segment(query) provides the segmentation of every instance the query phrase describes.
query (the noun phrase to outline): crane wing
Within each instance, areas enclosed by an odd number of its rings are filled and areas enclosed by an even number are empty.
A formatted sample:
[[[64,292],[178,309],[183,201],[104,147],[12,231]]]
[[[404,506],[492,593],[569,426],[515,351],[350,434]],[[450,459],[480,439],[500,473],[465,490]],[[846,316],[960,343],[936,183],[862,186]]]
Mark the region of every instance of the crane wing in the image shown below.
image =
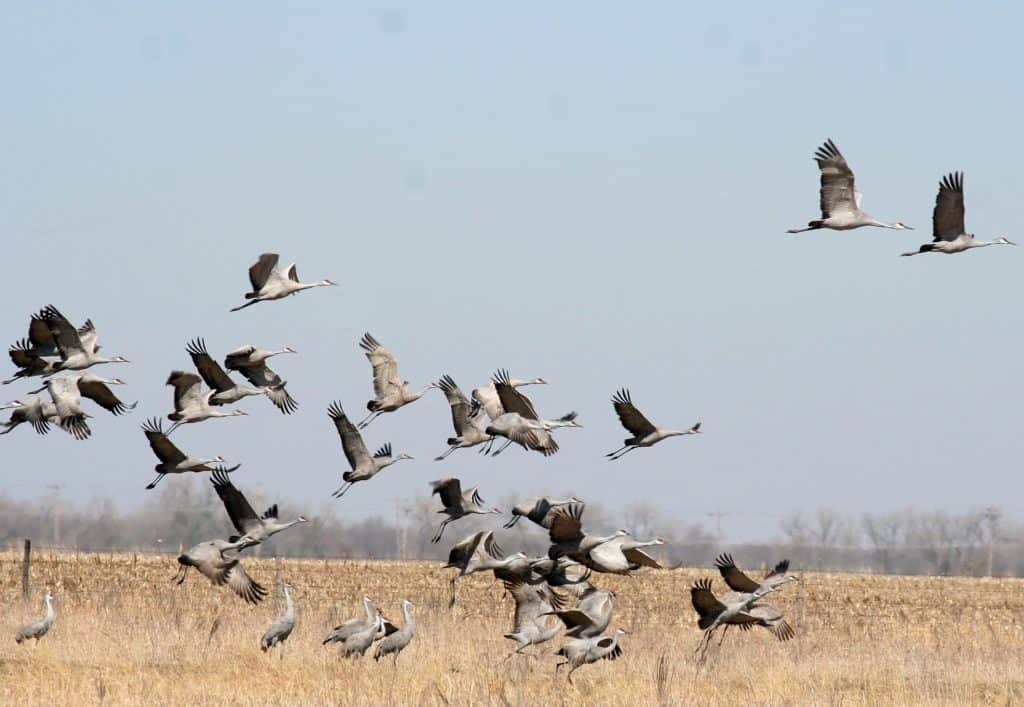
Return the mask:
[[[583,538],[581,518],[586,505],[580,501],[555,508],[549,531],[549,537],[552,543],[561,543],[579,540]]]
[[[217,469],[211,476],[211,481],[217,494],[223,503],[235,529],[240,533],[244,534],[257,527],[262,526],[259,517],[245,497],[233,484],[227,474]]]
[[[507,370],[502,369],[496,372],[493,379],[494,385],[500,402],[506,413],[516,413],[527,419],[537,420],[538,416],[532,403],[526,396],[513,387]]]
[[[757,591],[761,588],[759,583],[753,580],[736,566],[731,555],[727,553],[723,553],[716,558],[715,565],[718,568],[723,579],[730,588],[735,591],[745,593],[752,593]]]
[[[36,354],[40,356],[51,355],[57,355],[58,351],[55,341],[46,322],[38,315],[33,315],[30,319],[28,334],[28,341],[31,342],[31,347]]]
[[[961,235],[966,233],[964,216],[965,210],[963,188],[963,172],[954,172],[942,177],[936,199],[933,215],[933,242],[954,240]]]
[[[372,366],[373,381],[375,398],[379,400],[387,398],[395,387],[401,387],[402,382],[398,375],[397,360],[367,331],[359,342]]]
[[[435,494],[439,495],[442,503],[445,508],[460,506],[462,502],[462,491],[460,479],[454,478],[447,478],[431,482],[432,495]]]
[[[226,581],[230,589],[237,595],[250,604],[257,604],[266,596],[267,590],[248,575],[242,565],[237,562],[227,570]]]
[[[245,345],[234,350],[226,354],[224,365],[229,370],[240,370],[250,364],[250,357],[255,350],[254,345]]]
[[[187,457],[169,439],[163,432],[161,423],[158,418],[153,418],[141,425],[146,437],[155,455],[159,458],[161,462],[180,462]]]
[[[372,463],[371,457],[368,449],[359,432],[345,413],[340,403],[335,401],[328,408],[329,415],[333,421],[341,441],[344,453],[352,469]]]
[[[781,641],[786,641],[795,637],[795,632],[777,609],[768,603],[758,603],[748,608],[744,613],[753,618],[762,626],[766,628]],[[741,628],[747,629],[750,624],[741,624]]]
[[[293,263],[287,268],[286,277],[297,284],[299,281],[299,277],[297,274],[297,268],[295,263]]]
[[[201,405],[202,401],[201,394],[201,381],[198,375],[178,370],[171,372],[165,384],[174,386],[174,403],[176,410],[180,411],[187,408]]]
[[[97,345],[98,335],[94,324],[90,318],[77,330],[80,340],[83,347],[87,352],[92,353],[99,351],[100,347]]]
[[[80,394],[94,402],[115,415],[119,415],[134,409],[137,403],[128,405],[121,401],[111,390],[109,386],[90,377],[83,376],[79,378],[77,384]]]
[[[764,578],[767,579],[784,576],[788,572],[790,563],[788,559],[783,559],[778,563],[769,571],[765,574]]]
[[[218,363],[212,359],[202,338],[197,338],[188,343],[186,350],[190,354],[192,361],[206,385],[210,388],[222,392],[233,389],[235,385]]]
[[[439,381],[439,385],[450,406],[454,430],[458,436],[468,429],[471,406],[470,401],[459,388],[453,379],[448,375],[443,375]],[[479,404],[473,410],[479,410]]]
[[[265,253],[260,255],[258,259],[249,269],[249,277],[253,293],[258,293],[266,283],[271,273],[276,266],[279,258],[278,254],[272,253]]]
[[[832,140],[828,139],[815,153],[814,157],[820,170],[820,207],[823,219],[842,213],[855,213],[857,209],[857,200],[854,175],[843,156]]]
[[[628,389],[624,388],[614,394],[612,400],[614,409],[623,427],[636,437],[643,437],[656,431],[656,427],[634,406]]]
[[[623,549],[623,554],[631,565],[637,565],[642,567],[646,567],[654,569],[662,569],[660,563],[645,552],[638,548]]]
[[[40,312],[39,316],[47,325],[62,359],[66,360],[70,355],[85,351],[77,330],[53,305],[48,305]]]
[[[707,628],[717,615],[724,611],[726,607],[715,596],[711,590],[711,579],[704,578],[696,581],[691,589],[691,601],[694,608],[700,617],[699,628]]]

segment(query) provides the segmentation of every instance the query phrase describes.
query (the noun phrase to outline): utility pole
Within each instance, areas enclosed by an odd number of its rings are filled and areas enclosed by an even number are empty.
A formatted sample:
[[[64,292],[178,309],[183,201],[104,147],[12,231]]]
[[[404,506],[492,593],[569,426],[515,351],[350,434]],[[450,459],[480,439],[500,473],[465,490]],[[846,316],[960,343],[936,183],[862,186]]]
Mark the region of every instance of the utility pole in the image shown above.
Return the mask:
[[[707,513],[707,516],[716,518],[716,530],[717,540],[719,544],[722,544],[724,535],[722,524],[722,518],[731,514],[729,512],[725,512],[719,509],[715,511]]]
[[[54,544],[59,547],[61,546],[61,528],[60,524],[61,514],[61,507],[59,494],[61,487],[59,484],[51,484],[46,487],[51,489],[53,493],[52,505],[53,523],[53,534]]]

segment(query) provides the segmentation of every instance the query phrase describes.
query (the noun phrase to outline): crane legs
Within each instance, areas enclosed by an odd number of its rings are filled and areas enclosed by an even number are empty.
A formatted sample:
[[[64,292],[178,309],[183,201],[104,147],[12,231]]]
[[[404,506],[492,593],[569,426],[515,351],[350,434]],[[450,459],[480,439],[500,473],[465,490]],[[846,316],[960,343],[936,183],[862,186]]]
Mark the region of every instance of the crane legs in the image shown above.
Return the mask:
[[[148,485],[146,487],[147,491],[153,489],[162,479],[166,475],[163,473],[159,473],[154,481],[153,481]]]
[[[430,542],[434,543],[438,543],[439,542],[448,523],[450,523],[452,519],[443,520],[438,529],[438,530]]]
[[[333,497],[340,499],[352,486],[355,483],[350,481],[344,483],[342,487],[341,487],[332,494]]]
[[[512,440],[506,440],[502,447],[497,450],[493,452],[492,456],[496,456],[506,449],[512,444]]]
[[[363,429],[369,425],[375,418],[381,414],[381,410],[372,412],[365,418],[357,424],[357,429]]]
[[[615,460],[619,459],[626,454],[638,448],[639,447],[627,445],[620,449],[606,455],[610,460]]]
[[[440,461],[444,459],[460,447],[455,445],[451,445],[445,452],[434,458],[435,461]]]

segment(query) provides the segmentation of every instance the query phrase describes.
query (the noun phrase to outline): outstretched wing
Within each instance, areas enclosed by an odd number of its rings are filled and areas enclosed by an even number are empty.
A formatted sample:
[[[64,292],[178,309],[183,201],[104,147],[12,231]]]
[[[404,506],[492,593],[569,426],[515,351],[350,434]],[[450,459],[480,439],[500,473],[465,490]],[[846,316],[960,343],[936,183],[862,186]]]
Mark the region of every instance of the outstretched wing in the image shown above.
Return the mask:
[[[842,213],[856,213],[858,199],[856,193],[854,175],[843,156],[832,140],[828,139],[815,153],[814,157],[820,170],[820,207],[823,219]]]
[[[716,559],[715,564],[719,570],[723,579],[732,590],[745,593],[752,593],[760,590],[760,584],[753,580],[736,566],[731,555],[727,553],[723,553]]]
[[[614,409],[623,427],[636,437],[643,437],[656,431],[656,427],[635,407],[631,400],[629,389],[624,388],[615,393],[612,399]]]
[[[527,397],[511,385],[511,380],[507,370],[503,369],[495,373],[493,380],[498,397],[505,412],[517,413],[526,419],[537,420],[538,416],[532,403]]]
[[[459,388],[450,375],[443,375],[438,383],[450,406],[454,430],[460,436],[468,428],[471,405],[469,400]]]
[[[694,608],[701,617],[702,622],[706,619],[712,619],[726,609],[725,605],[720,602],[715,596],[711,590],[711,579],[704,578],[696,581],[691,589],[691,601]],[[706,626],[701,626],[701,628],[706,628]]]
[[[783,576],[788,572],[790,563],[788,559],[783,559],[773,568],[765,574],[765,579]]]
[[[271,273],[276,266],[279,258],[278,254],[272,253],[265,253],[260,255],[258,259],[249,269],[249,277],[253,293],[259,292],[266,283],[269,278]]]
[[[370,333],[366,332],[360,341],[360,345],[372,366],[373,383],[375,398],[379,400],[386,398],[393,388],[401,386],[402,382],[398,374],[397,362],[393,355],[384,348]]]
[[[933,212],[933,242],[942,241],[951,241],[966,232],[964,216],[965,210],[963,188],[963,172],[954,172],[942,177]]]
[[[62,359],[66,360],[70,355],[85,351],[77,330],[53,305],[47,305],[38,315],[48,327]]]
[[[159,458],[161,462],[168,462],[175,463],[183,460],[187,457],[169,439],[163,432],[161,421],[156,417],[146,421],[142,426],[146,437],[155,455]]]
[[[195,338],[187,344],[186,349],[200,375],[207,386],[220,392],[228,391],[234,388],[234,384],[219,364],[215,362],[209,354],[203,338]]]
[[[583,538],[581,517],[586,505],[581,502],[575,502],[554,509],[551,524],[549,528],[549,537],[552,543],[559,543],[579,540]]]
[[[202,402],[201,389],[201,381],[198,375],[178,370],[171,372],[165,384],[174,386],[174,402],[176,410],[181,410],[195,406],[200,406]]]
[[[336,400],[328,407],[328,413],[334,423],[342,445],[344,453],[352,469],[371,463],[371,457],[368,449],[359,432],[345,413],[340,403]]]
[[[445,508],[461,505],[462,499],[462,491],[460,479],[454,478],[447,478],[431,482],[430,485],[433,493],[439,495],[442,503]]]
[[[134,409],[138,403],[125,404],[112,392],[109,386],[89,376],[83,376],[78,379],[78,389],[82,396],[88,398],[113,414],[119,415]]]
[[[235,563],[227,572],[226,577],[226,581],[230,589],[237,595],[250,604],[258,604],[267,594],[267,590],[261,585],[249,577],[244,568],[240,563]]]
[[[256,513],[243,494],[235,487],[226,473],[218,470],[213,472],[211,481],[217,494],[223,503],[233,525],[239,533],[246,533],[254,528],[262,525]]]

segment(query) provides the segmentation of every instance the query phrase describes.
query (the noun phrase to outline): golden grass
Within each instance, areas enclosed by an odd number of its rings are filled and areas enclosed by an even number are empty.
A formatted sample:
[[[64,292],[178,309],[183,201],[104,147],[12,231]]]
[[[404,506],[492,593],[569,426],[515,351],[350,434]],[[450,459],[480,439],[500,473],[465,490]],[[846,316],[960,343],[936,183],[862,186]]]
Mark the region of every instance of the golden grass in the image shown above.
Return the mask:
[[[0,627],[0,705],[129,703],[152,705],[175,704],[488,704],[1011,704],[1024,698],[1024,584],[1021,580],[807,574],[801,587],[789,587],[774,599],[798,629],[797,640],[780,645],[766,631],[730,632],[721,651],[713,650],[706,666],[699,671],[692,656],[699,639],[687,591],[694,578],[718,575],[708,570],[676,570],[600,579],[618,593],[616,625],[629,629],[621,659],[580,668],[571,686],[553,671],[559,639],[543,646],[540,659],[518,657],[502,663],[512,644],[501,636],[510,626],[512,605],[489,575],[459,581],[459,603],[453,611],[446,608],[447,571],[429,563],[292,560],[246,560],[250,573],[269,587],[277,569],[293,584],[299,622],[281,660],[260,653],[258,639],[279,610],[276,593],[256,609],[193,573],[180,588],[169,581],[177,568],[173,557],[124,554],[38,554],[34,557],[32,602],[20,601],[20,553],[0,552],[0,595],[6,608]],[[414,600],[417,635],[394,669],[389,662],[339,659],[336,648],[321,647],[322,638],[337,620],[359,615],[361,595],[368,594],[397,620],[399,598]],[[57,622],[38,647],[16,645],[12,639],[19,626],[41,615],[41,594],[49,586],[56,595]]]

